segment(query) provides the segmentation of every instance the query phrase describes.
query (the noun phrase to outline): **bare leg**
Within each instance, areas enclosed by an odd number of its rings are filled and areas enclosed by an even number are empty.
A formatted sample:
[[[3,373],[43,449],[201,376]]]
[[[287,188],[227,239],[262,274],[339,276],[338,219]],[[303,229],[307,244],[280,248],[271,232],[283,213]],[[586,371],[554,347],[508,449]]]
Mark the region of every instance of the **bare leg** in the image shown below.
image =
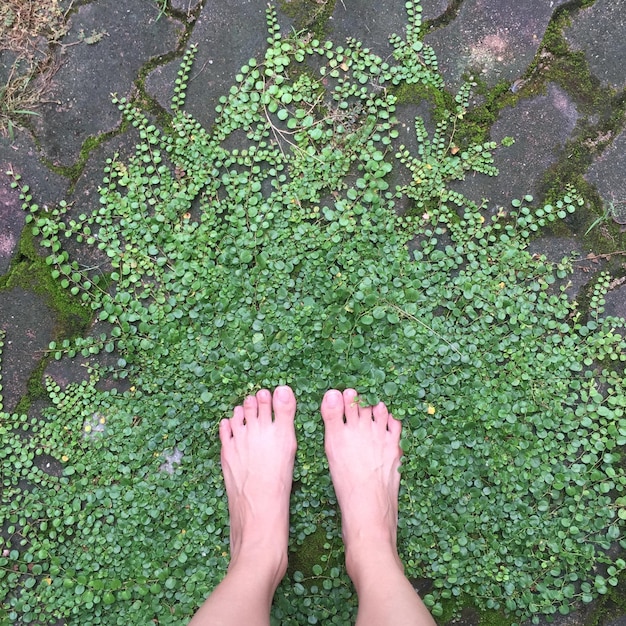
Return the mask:
[[[277,388],[272,396],[269,391],[263,390],[245,400],[244,405],[234,408],[233,418],[221,420],[220,429],[222,467],[228,496],[231,530],[231,561],[225,578],[211,594],[190,622],[190,626],[268,626],[272,599],[277,586],[286,572],[289,523],[289,502],[296,445],[294,422],[296,400],[292,390],[286,386]]]
[[[399,444],[401,423],[393,418],[382,403],[372,407],[359,407],[356,391],[349,389],[342,393],[332,389],[325,394],[321,408],[326,430],[325,447],[334,486],[342,514],[342,529],[346,552],[347,571],[355,586],[359,601],[357,626],[432,626],[435,622],[406,577],[396,547],[400,474],[398,470],[401,454]]]

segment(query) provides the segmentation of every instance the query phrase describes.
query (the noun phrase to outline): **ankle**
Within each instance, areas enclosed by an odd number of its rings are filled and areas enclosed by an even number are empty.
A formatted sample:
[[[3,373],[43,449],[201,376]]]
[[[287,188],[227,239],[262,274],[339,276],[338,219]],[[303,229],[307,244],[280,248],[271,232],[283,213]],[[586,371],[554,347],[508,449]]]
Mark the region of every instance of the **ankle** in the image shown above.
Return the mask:
[[[252,572],[261,579],[269,581],[271,587],[276,588],[286,573],[288,564],[288,560],[287,551],[276,547],[275,545],[269,546],[256,543],[252,543],[241,546],[235,555],[233,554],[228,568],[229,572],[235,570],[240,570]]]
[[[346,569],[357,590],[373,581],[380,580],[381,573],[398,573],[404,577],[404,568],[397,552],[396,545],[392,541],[375,543],[369,541],[346,543]]]

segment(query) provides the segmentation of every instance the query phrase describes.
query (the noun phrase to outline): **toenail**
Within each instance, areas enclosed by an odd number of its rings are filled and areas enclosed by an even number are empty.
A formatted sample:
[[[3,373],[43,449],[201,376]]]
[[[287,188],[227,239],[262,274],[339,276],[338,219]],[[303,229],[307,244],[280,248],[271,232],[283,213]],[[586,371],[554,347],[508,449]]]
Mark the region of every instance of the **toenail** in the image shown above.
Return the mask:
[[[327,392],[326,399],[327,402],[330,407],[337,407],[343,404],[343,397],[340,391],[335,390],[331,390]]]
[[[291,399],[290,387],[286,386],[280,386],[275,389],[274,395],[278,400],[283,401],[287,401]]]

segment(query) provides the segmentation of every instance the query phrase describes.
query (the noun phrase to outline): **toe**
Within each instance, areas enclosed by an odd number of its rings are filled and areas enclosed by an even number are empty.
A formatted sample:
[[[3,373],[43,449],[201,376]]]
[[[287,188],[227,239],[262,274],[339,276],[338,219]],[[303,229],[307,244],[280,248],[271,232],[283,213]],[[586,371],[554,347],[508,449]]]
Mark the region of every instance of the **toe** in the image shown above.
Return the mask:
[[[293,422],[296,410],[296,399],[292,389],[288,386],[279,386],[274,390],[273,399],[274,418],[276,422],[285,423]]]
[[[359,416],[358,397],[357,392],[353,389],[346,389],[343,393],[344,407],[347,424],[348,423],[357,421]]]
[[[230,420],[231,431],[231,435],[238,430],[244,426],[245,414],[245,410],[243,406],[238,406],[234,408],[232,420]]]
[[[359,405],[358,410],[359,418],[365,421],[365,422],[369,422],[372,421],[372,407],[370,406],[363,406]]]
[[[373,417],[374,422],[384,430],[386,431],[389,417],[389,414],[385,404],[380,402],[375,406],[374,406],[372,411]]]
[[[322,401],[321,408],[321,413],[327,430],[336,428],[343,425],[344,409],[344,400],[340,391],[333,389],[326,392]]]
[[[228,445],[230,442],[233,436],[231,425],[231,420],[227,419],[221,419],[219,426],[219,434],[222,445]]]
[[[245,422],[246,424],[250,424],[252,421],[257,419],[258,415],[258,407],[257,398],[254,396],[249,396],[245,398],[243,406],[243,411]]]
[[[256,395],[256,399],[259,423],[262,424],[270,424],[272,420],[272,394],[266,389],[260,389]]]
[[[387,422],[387,429],[394,439],[399,442],[401,434],[402,426],[401,421],[397,420],[390,415],[389,414]]]

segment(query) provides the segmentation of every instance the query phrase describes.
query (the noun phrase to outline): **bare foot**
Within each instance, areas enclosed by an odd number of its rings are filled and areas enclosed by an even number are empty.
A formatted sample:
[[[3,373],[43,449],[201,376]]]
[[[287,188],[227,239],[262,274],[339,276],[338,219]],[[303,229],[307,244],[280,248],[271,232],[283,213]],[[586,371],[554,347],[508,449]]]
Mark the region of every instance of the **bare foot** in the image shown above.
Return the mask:
[[[385,551],[402,567],[397,554],[396,545],[400,475],[398,471],[401,455],[399,444],[401,423],[392,417],[383,403],[370,407],[359,406],[356,390],[348,389],[342,393],[333,389],[326,393],[322,402],[321,411],[325,424],[325,447],[334,486],[342,514],[342,526],[348,572],[353,578],[361,556],[376,547]]]
[[[271,568],[280,581],[286,570],[289,523],[289,503],[296,446],[294,423],[296,400],[292,390],[288,386],[277,387],[273,395],[267,390],[261,390],[254,396],[246,397],[243,406],[235,407],[232,419],[223,419],[220,424],[220,437],[222,444],[221,459],[229,505],[231,540],[231,567],[237,565],[238,561],[250,559],[257,566],[264,564]]]

